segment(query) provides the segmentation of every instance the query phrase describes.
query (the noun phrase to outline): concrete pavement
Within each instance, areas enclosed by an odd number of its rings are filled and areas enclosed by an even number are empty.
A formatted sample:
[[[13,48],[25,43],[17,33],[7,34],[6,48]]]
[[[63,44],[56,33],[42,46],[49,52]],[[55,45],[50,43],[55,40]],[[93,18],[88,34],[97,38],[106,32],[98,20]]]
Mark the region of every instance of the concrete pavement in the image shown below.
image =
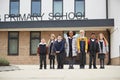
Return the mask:
[[[105,66],[105,69],[99,69],[99,65],[97,65],[98,69],[88,69],[88,67],[87,65],[85,69],[79,69],[79,66],[77,65],[74,66],[75,69],[68,69],[68,64],[67,66],[66,64],[64,69],[56,69],[52,70],[54,69],[49,69],[49,66],[47,66],[48,68],[46,70],[42,69],[44,70],[39,70],[39,65],[15,65],[17,66],[21,69],[20,70],[10,71],[6,71],[0,72],[0,80],[120,80],[120,66]]]

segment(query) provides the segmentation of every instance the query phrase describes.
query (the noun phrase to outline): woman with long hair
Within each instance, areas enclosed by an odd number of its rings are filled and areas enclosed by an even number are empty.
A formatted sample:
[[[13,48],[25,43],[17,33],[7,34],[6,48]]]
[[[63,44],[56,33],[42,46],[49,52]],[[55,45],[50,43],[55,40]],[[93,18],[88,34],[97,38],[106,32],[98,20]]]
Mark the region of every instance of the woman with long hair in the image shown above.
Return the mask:
[[[104,69],[104,62],[105,54],[108,53],[108,42],[103,33],[100,33],[98,37],[98,41],[99,49],[98,57],[100,60],[100,68],[103,69]]]

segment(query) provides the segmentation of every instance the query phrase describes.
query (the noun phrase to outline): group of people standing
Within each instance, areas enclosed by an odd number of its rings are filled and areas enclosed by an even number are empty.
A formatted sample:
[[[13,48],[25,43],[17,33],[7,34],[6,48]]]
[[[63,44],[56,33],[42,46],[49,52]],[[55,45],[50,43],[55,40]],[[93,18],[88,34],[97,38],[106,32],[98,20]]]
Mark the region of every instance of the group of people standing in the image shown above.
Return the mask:
[[[77,55],[79,54],[80,55],[79,59],[80,57],[80,69],[85,68],[86,58],[86,53],[90,54],[89,55],[89,69],[91,69],[92,68],[92,64],[93,64],[93,68],[95,69],[97,69],[96,64],[96,56],[98,52],[98,57],[100,60],[100,68],[103,69],[104,69],[104,61],[106,53],[108,53],[108,43],[106,39],[103,34],[104,33],[100,33],[97,40],[96,35],[95,33],[91,33],[91,35],[90,39],[87,39],[87,37],[85,37],[85,32],[84,30],[80,30],[80,34],[79,37],[76,37],[75,34],[77,34],[73,31],[69,31],[67,32],[67,36],[63,39],[60,35],[56,38],[54,34],[51,34],[50,39],[48,42],[48,45],[46,44],[45,39],[41,39],[41,41],[38,46],[38,51],[40,58],[40,68],[41,70],[44,62],[44,69],[46,69],[46,56],[48,52],[49,56],[50,64],[50,69],[55,69],[55,57],[57,60],[57,69],[63,69],[64,67],[65,56],[66,57],[68,58],[69,69],[74,69],[75,60]]]

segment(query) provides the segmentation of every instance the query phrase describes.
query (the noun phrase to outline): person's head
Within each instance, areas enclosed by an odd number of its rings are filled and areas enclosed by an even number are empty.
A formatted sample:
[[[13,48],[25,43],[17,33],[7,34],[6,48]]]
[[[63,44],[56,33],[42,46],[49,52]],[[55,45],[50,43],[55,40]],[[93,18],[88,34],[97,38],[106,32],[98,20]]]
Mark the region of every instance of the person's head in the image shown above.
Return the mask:
[[[91,33],[91,37],[92,39],[96,38],[96,37],[95,33]]]
[[[51,34],[50,38],[51,40],[55,40],[56,36],[55,38],[55,34]]]
[[[45,39],[43,37],[41,40],[41,43],[46,43]]]
[[[104,40],[107,46],[108,44],[108,42],[103,33],[100,33],[98,37],[98,40]]]
[[[68,37],[72,37],[76,34],[75,31],[68,31],[67,34]]]
[[[85,33],[85,31],[84,30],[80,30],[80,36],[84,37]]]
[[[104,39],[104,37],[103,33],[100,33],[99,35],[99,39],[102,40]]]
[[[62,36],[59,35],[57,38],[58,42],[62,41]]]

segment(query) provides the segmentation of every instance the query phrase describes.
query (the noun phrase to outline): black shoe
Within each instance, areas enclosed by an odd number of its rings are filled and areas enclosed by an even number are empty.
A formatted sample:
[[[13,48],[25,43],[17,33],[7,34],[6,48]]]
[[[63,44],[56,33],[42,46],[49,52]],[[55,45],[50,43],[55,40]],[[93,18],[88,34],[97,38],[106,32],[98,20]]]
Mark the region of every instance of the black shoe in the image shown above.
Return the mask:
[[[99,68],[102,69],[102,67]]]
[[[94,69],[97,69],[97,67],[94,67]]]
[[[38,68],[41,69],[43,68]]]
[[[73,65],[71,69],[74,69]]]
[[[105,69],[105,67],[102,67],[102,69]]]
[[[69,66],[69,69],[72,69],[72,66]]]
[[[80,69],[84,69],[84,67],[80,67]]]
[[[91,67],[88,68],[91,69]]]

